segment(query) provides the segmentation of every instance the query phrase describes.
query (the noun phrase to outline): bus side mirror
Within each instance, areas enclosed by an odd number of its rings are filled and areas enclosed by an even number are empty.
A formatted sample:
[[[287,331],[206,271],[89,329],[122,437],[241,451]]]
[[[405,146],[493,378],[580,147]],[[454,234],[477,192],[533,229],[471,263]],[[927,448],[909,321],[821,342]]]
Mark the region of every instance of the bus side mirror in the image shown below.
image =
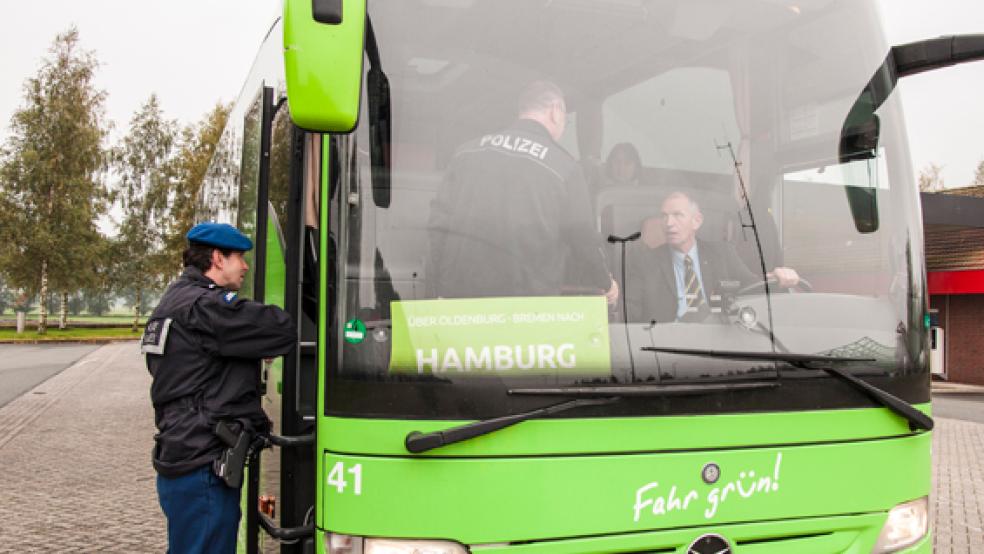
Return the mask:
[[[292,118],[297,126],[310,131],[343,133],[351,131],[357,123],[363,71],[363,52],[366,17],[366,0],[284,0],[283,30],[284,60],[289,107]]]
[[[840,148],[840,163],[847,163],[857,161],[867,161],[872,164],[876,158],[880,133],[880,120],[878,115],[872,113],[865,119],[842,129]],[[861,233],[871,233],[877,231],[880,225],[877,201],[877,190],[872,186],[865,186],[847,185],[845,189],[849,206],[857,231]]]
[[[853,161],[873,159],[877,157],[877,151],[880,135],[880,119],[878,115],[872,113],[868,118],[860,122],[842,129],[839,148],[840,162],[845,163]]]
[[[368,72],[367,79],[367,89],[370,132],[370,151],[372,182],[372,194],[375,206],[382,208],[388,208],[391,201],[391,184],[390,180],[391,164],[391,121],[389,81],[386,76],[377,66]]]
[[[947,36],[894,46],[859,95],[850,110],[842,126],[839,149],[841,163],[876,158],[880,124],[876,112],[894,90],[899,78],[945,67],[984,59],[984,34]],[[876,189],[868,187],[846,186],[845,190],[856,228],[861,233],[872,233],[879,228],[876,193]]]

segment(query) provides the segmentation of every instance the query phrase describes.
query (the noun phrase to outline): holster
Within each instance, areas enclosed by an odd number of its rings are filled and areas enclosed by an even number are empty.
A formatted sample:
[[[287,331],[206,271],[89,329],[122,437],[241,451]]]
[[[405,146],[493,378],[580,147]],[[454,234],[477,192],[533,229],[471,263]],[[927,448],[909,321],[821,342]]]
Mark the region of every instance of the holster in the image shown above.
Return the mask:
[[[231,425],[223,420],[215,424],[214,433],[228,446],[222,453],[220,457],[213,462],[213,472],[224,481],[226,485],[232,488],[238,488],[242,485],[244,470],[250,451],[254,436],[249,426],[242,422]]]

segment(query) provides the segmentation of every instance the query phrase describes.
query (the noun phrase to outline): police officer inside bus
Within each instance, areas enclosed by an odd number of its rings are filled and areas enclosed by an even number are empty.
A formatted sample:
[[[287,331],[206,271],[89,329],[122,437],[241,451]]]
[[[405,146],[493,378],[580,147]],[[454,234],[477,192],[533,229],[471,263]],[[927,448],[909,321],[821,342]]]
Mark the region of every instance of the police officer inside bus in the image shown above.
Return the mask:
[[[223,421],[238,433],[268,433],[271,424],[261,408],[260,360],[285,354],[294,346],[297,333],[289,315],[280,308],[237,297],[248,267],[242,255],[253,247],[251,240],[229,224],[201,223],[187,233],[189,244],[183,255],[184,271],[167,289],[149,319],[141,344],[152,379],[151,394],[158,432],[153,455],[160,504],[167,518],[169,553],[235,553],[240,510],[240,488],[232,488],[215,473],[216,463],[228,446],[215,435],[216,424]]]
[[[605,294],[612,304],[619,291],[607,267],[599,236],[592,224],[592,214],[586,181],[576,161],[558,142],[566,128],[566,105],[562,91],[552,83],[538,80],[527,87],[518,98],[518,119],[505,129],[472,140],[459,148],[450,164],[443,183],[432,204],[429,224],[430,246],[427,274],[429,296],[437,297],[550,296],[568,292],[587,294]]]

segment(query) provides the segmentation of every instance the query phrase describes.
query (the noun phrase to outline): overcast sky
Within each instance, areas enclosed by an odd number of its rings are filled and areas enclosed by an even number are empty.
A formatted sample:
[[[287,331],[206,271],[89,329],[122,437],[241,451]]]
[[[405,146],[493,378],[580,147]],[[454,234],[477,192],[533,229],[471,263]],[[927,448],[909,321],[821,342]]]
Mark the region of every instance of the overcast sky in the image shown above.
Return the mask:
[[[219,100],[229,101],[236,97],[262,41],[281,5],[278,0],[33,0],[28,2],[3,2],[5,28],[0,37],[0,134],[7,136],[11,114],[21,105],[25,80],[35,74],[56,35],[74,25],[79,29],[81,46],[94,52],[102,64],[97,73],[96,85],[108,92],[107,115],[124,132],[132,115],[152,92],[157,92],[166,115],[185,123],[196,121]]]
[[[280,0],[35,0],[28,2],[4,2],[5,29],[0,38],[0,138],[6,136],[10,116],[21,103],[23,82],[35,73],[55,35],[74,24],[79,28],[83,48],[95,51],[102,64],[96,83],[108,92],[107,115],[123,130],[132,114],[152,92],[157,92],[167,115],[186,123],[199,119],[218,100],[235,99],[261,41],[280,6]],[[914,167],[917,171],[932,162],[941,165],[947,187],[970,184],[978,162],[984,158],[984,61],[903,79],[901,88],[911,142]],[[947,34],[984,32],[984,3],[965,0],[880,0],[889,43],[900,43]]]

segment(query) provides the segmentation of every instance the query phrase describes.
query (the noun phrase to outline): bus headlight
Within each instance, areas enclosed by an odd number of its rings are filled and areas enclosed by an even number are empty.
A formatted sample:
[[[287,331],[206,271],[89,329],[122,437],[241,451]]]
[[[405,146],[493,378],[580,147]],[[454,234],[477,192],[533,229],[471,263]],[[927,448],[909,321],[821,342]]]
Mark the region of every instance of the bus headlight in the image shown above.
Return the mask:
[[[885,554],[892,553],[913,545],[923,538],[928,533],[929,521],[928,496],[898,505],[891,510],[871,554]]]
[[[325,538],[327,554],[468,554],[468,549],[457,543],[448,541],[428,540],[412,540],[373,538],[366,538],[346,535],[326,533]]]

